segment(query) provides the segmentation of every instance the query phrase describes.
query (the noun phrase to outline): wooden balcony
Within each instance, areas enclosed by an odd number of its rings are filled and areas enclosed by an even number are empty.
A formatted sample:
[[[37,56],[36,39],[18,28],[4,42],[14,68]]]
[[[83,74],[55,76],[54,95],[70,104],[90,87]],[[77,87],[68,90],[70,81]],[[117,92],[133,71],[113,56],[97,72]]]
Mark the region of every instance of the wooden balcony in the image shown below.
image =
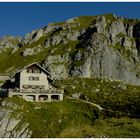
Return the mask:
[[[64,90],[60,89],[50,89],[46,90],[34,89],[21,89],[23,90],[17,89],[9,89],[8,92],[11,93],[21,93],[22,94],[23,93],[28,94],[32,93],[39,94],[64,94]]]

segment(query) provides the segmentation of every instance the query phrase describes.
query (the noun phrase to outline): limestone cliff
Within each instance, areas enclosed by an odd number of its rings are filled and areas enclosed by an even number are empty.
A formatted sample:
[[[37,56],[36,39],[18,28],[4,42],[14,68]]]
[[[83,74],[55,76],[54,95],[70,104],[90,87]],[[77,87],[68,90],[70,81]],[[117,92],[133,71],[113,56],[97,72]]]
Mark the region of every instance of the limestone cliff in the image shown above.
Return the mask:
[[[70,77],[104,77],[109,79],[126,81],[124,82],[135,84],[140,84],[140,55],[139,57],[140,51],[140,40],[139,42],[140,34],[140,21],[136,19],[132,19],[120,17],[111,14],[109,15],[77,17],[66,20],[68,21],[57,23],[51,23],[44,27],[33,31],[22,38],[18,39],[17,43],[14,47],[7,43],[8,48],[13,48],[6,55],[12,60],[11,64],[8,63],[8,58],[2,57],[3,59],[0,63],[7,62],[7,65],[3,67],[0,71],[8,73],[13,72],[18,68],[20,68],[27,64],[31,63],[35,61],[40,62],[44,68],[46,68],[51,74],[53,79],[58,79]],[[16,62],[17,56],[21,63]],[[5,48],[2,44],[0,48]],[[11,43],[11,39],[9,42]]]
[[[125,91],[126,85],[121,93],[120,85],[116,87],[116,83],[112,84],[113,89],[109,92],[111,83],[105,83],[104,81],[98,84],[91,79],[85,84],[85,78],[90,78],[99,77],[107,79],[125,81],[123,82],[140,85],[140,20],[120,17],[109,14],[110,15],[92,16],[84,16],[72,18],[64,22],[56,23],[51,23],[44,27],[28,33],[24,38],[7,36],[0,39],[0,73],[11,74],[15,73],[19,69],[35,61],[39,63],[50,72],[53,79],[63,79],[64,83],[63,87],[66,87],[67,92],[86,100],[92,99],[91,101],[98,103],[105,107],[109,107],[110,101],[112,103],[110,108],[115,109],[117,108],[117,111],[127,111],[124,113],[130,113],[134,114],[135,109],[138,116],[139,108],[139,88],[137,87],[132,88],[131,86]],[[92,137],[102,137],[102,131],[96,134],[94,129],[80,131],[89,123],[93,124],[93,120],[97,119],[98,113],[88,106],[82,105],[77,102],[67,100],[58,105],[52,104],[48,104],[40,106],[24,102],[23,100],[17,99],[12,100],[8,99],[1,102],[0,111],[0,137],[16,138],[21,137],[64,137],[71,137],[70,132],[72,133],[71,129],[71,125],[69,122],[73,121],[73,128],[81,133],[81,137],[89,137],[92,131]],[[125,129],[119,125],[115,130],[114,136],[119,136],[116,130]],[[139,136],[139,127],[138,125],[134,128],[138,133],[136,136]],[[133,123],[128,122],[130,127],[128,132],[132,130]],[[67,84],[67,78],[71,77],[74,79]],[[82,78],[81,82],[78,83],[75,79],[76,78]],[[109,130],[112,130],[112,126],[118,126],[111,123]],[[114,135],[107,133],[106,136],[111,137]],[[130,94],[125,101],[127,94]],[[112,101],[115,95],[115,102]],[[127,136],[125,131],[123,136]],[[136,109],[133,108],[136,103]],[[130,106],[132,112],[129,112]],[[121,138],[123,133],[119,134]],[[102,89],[100,86],[104,84]],[[104,125],[108,125],[109,121]],[[78,124],[78,128],[74,127]],[[119,96],[122,96],[123,101]],[[117,104],[116,108],[113,106]],[[78,123],[85,123],[82,125]]]
[[[16,104],[16,101],[4,100],[5,101],[1,102],[0,111],[0,138],[26,138],[31,137],[32,133],[32,132],[29,128],[29,123],[25,121],[23,121],[24,115],[23,116],[24,110],[23,112],[24,108],[24,104],[19,104],[22,106],[18,106],[18,104]]]

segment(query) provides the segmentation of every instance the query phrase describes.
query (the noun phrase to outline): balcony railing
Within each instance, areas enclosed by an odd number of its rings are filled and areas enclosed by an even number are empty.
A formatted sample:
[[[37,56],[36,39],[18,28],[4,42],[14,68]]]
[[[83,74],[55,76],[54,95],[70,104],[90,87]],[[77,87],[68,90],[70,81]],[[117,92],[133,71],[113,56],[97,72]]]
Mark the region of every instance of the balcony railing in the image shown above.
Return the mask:
[[[37,95],[37,93],[41,94],[39,93],[44,94],[63,94],[64,92],[64,90],[58,89],[50,89],[46,90],[34,89],[9,89],[9,92],[24,93],[36,93]]]

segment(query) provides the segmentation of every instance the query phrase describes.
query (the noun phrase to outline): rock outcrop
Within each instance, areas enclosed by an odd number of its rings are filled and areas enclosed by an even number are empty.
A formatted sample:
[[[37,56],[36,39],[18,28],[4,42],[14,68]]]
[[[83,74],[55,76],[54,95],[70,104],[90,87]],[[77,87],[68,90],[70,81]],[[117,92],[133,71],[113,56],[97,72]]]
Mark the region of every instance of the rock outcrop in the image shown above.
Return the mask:
[[[38,45],[32,48],[28,48],[26,49],[22,52],[22,56],[29,56],[40,53],[42,50],[42,49],[41,45]]]
[[[4,101],[1,103],[0,112],[0,138],[26,138],[31,137],[32,133],[33,132],[29,130],[29,127],[28,129],[29,124],[25,122],[23,124],[22,121],[23,117],[22,114],[24,112],[20,112],[16,113],[17,110],[23,109],[24,105],[20,106],[19,106],[13,102],[8,101]],[[22,128],[21,126],[22,123]]]
[[[0,53],[7,51],[9,49],[13,50],[12,51],[13,54],[18,48],[20,46],[18,44],[20,43],[21,39],[21,37],[6,36],[5,36],[4,37],[0,39]]]
[[[139,58],[139,52],[137,44],[137,42],[134,37],[135,36],[139,36],[139,35],[138,31],[134,31],[135,27],[131,25],[126,27],[127,21],[129,19],[125,19],[117,17],[111,17],[114,19],[111,21],[104,16],[100,16],[102,17],[97,17],[95,24],[92,25],[80,35],[82,36],[81,43],[77,45],[77,50],[72,56],[67,59],[63,60],[66,62],[70,62],[70,64],[68,68],[63,66],[63,68],[59,67],[57,70],[57,66],[52,69],[50,69],[53,65],[54,61],[49,61],[49,63],[48,70],[49,68],[51,72],[53,76],[53,77],[60,78],[58,73],[61,71],[61,73],[66,73],[63,75],[67,76],[82,77],[102,77],[111,79],[116,80],[120,80],[124,81],[128,83],[136,84],[140,84],[140,80],[139,75],[140,71],[140,65],[137,65],[140,63]],[[48,61],[48,57],[45,62],[46,65]],[[82,52],[81,49],[85,49]],[[133,24],[135,25],[135,20]],[[67,75],[66,72],[66,68],[67,70]],[[51,57],[55,57],[57,56],[53,56]],[[58,61],[59,63],[59,58]]]
[[[66,62],[69,61],[69,57],[66,53],[65,55],[56,55],[47,57],[47,58],[43,63],[43,67],[49,71],[51,75],[52,78],[54,79],[58,79],[67,78],[68,76],[68,72],[66,66]]]
[[[36,60],[42,63],[43,67],[47,69],[51,74],[53,78],[58,79],[70,77],[103,77],[116,80],[122,80],[128,83],[136,84],[140,84],[140,39],[139,41],[140,33],[140,21],[135,19],[131,19],[115,16],[117,15],[101,15],[103,16],[83,17],[77,17],[66,20],[68,21],[57,23],[51,23],[44,27],[40,29],[35,30],[29,33],[23,38],[14,38],[10,37],[1,39],[0,42],[0,51],[1,53],[5,51],[10,48],[11,49],[7,51],[10,56],[16,52],[21,54],[19,55],[23,57],[23,62],[28,62],[30,57],[35,58],[32,60]],[[26,56],[29,56],[28,60],[26,60]],[[44,57],[39,57],[42,55]]]
[[[44,34],[44,30],[40,29],[39,30],[35,30],[30,33],[28,33],[23,39],[22,37],[21,44],[24,45],[31,44],[31,43],[36,41],[41,38]]]

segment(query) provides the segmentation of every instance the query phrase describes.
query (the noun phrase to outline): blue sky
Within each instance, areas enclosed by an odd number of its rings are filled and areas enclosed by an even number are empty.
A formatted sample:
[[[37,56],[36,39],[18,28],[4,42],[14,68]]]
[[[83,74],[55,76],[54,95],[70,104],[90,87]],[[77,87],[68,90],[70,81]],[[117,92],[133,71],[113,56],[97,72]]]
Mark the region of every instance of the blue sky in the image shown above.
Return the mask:
[[[134,18],[139,18],[140,20],[140,2],[111,2],[65,2],[41,2],[30,2],[32,3],[26,2],[0,2],[0,37],[7,35],[22,36],[23,36],[27,33],[35,29],[40,28],[46,25],[51,22],[65,21],[69,18],[82,15],[98,15],[102,14],[113,13],[117,15],[122,16]]]

